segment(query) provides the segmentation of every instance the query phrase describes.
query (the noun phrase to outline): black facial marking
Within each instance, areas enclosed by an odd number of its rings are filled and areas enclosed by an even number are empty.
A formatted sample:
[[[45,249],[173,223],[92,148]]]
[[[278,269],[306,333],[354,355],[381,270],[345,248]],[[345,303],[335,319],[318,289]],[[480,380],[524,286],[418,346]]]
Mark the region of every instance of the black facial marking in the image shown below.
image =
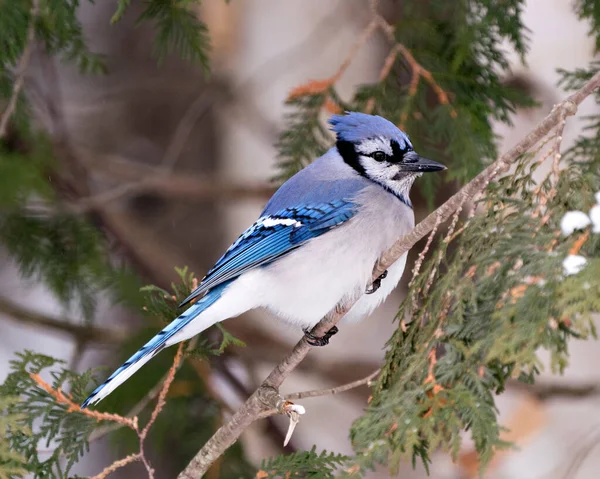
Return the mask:
[[[413,150],[406,142],[403,150],[399,144],[396,140],[391,140],[391,146],[393,153],[393,157],[390,161],[394,163],[399,163],[408,162],[406,163],[417,161],[416,159],[412,160],[408,158],[404,158],[406,153]]]
[[[336,147],[344,162],[354,169],[360,175],[372,181],[374,180],[368,176],[362,164],[360,163],[358,154],[353,143],[348,141],[338,140],[336,143]],[[412,204],[408,198],[397,194],[396,192],[387,185],[381,182],[375,181],[375,182],[397,198],[408,207],[412,208]],[[392,147],[395,154],[393,158],[387,155],[387,162],[395,162],[396,155],[397,151],[401,152],[400,158],[408,151],[413,149],[409,147],[404,150],[400,150],[399,145],[394,141],[392,141]],[[369,155],[361,154],[364,156],[371,156]]]
[[[361,164],[359,160],[359,156],[355,149],[355,145],[351,142],[340,140],[336,141],[336,147],[339,153],[342,157],[344,161],[362,176],[367,176],[364,168]]]

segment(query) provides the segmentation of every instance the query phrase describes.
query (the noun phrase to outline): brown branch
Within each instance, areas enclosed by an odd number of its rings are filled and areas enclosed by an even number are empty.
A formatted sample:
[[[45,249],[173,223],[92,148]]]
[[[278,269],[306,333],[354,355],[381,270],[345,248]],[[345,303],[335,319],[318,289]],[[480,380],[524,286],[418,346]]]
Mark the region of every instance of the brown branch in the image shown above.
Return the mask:
[[[34,382],[52,396],[58,404],[62,404],[67,406],[67,412],[72,412],[84,415],[94,419],[97,421],[110,421],[118,423],[137,431],[138,425],[137,417],[131,418],[127,418],[116,414],[94,411],[87,409],[83,409],[59,388],[55,390],[52,386],[44,381],[39,374],[30,373],[30,377],[34,380]]]
[[[378,79],[380,83],[384,81],[389,75],[398,55],[400,52],[400,45],[396,43],[392,48],[385,59],[384,63],[379,75]],[[372,96],[367,102],[365,109],[365,113],[371,114],[375,106],[375,100]]]
[[[0,312],[5,314],[7,318],[20,323],[25,324],[44,327],[62,333],[67,334],[82,342],[90,342],[110,344],[119,344],[127,338],[127,333],[125,330],[104,328],[90,325],[84,325],[78,324],[70,320],[63,320],[46,315],[23,307],[11,301],[0,297]]]
[[[336,84],[345,72],[358,52],[377,29],[381,30],[393,46],[385,59],[378,78],[381,84],[389,75],[398,55],[401,54],[409,65],[412,73],[408,94],[410,99],[415,96],[421,79],[425,80],[434,91],[440,104],[445,105],[449,104],[449,98],[447,93],[436,81],[430,71],[421,65],[407,48],[396,40],[394,27],[385,20],[378,11],[378,0],[370,0],[371,20],[363,30],[336,72],[330,77],[319,80],[311,80],[292,89],[288,96],[288,101],[299,97],[324,93],[331,87]],[[321,107],[332,113],[338,113],[341,108],[327,95]],[[365,113],[371,113],[375,106],[375,100],[372,96],[367,102],[365,108]],[[403,112],[401,120],[401,129],[407,120],[408,112]],[[451,106],[449,115],[455,119],[457,115],[456,110]]]
[[[337,82],[343,75],[347,69],[358,52],[367,41],[377,28],[377,24],[373,19],[364,29],[357,40],[353,45],[350,50],[347,56],[331,79],[333,83]]]
[[[135,453],[137,454],[132,454],[122,459],[116,461],[106,468],[100,473],[90,478],[91,479],[104,479],[114,472],[118,469],[127,465],[134,462],[142,460],[140,453]]]
[[[208,177],[204,178],[196,175],[175,175],[153,174],[137,182],[122,184],[101,193],[86,198],[78,199],[71,209],[77,213],[85,213],[104,206],[113,201],[141,193],[154,193],[171,198],[182,198],[190,200],[215,201],[237,201],[249,199],[267,200],[275,191],[274,186],[264,183],[250,184],[244,183],[233,183],[228,180]]]
[[[324,389],[307,391],[294,393],[285,396],[285,400],[292,400],[338,394],[364,385],[369,385],[372,380],[380,373],[380,369],[378,369],[366,377],[337,387]]]
[[[398,53],[402,55],[411,68],[412,75],[409,87],[409,97],[413,97],[417,93],[417,89],[422,77],[434,91],[440,104],[445,105],[450,104],[448,94],[435,80],[431,72],[420,64],[412,54],[410,50],[401,43],[396,40],[395,31],[395,27],[385,20],[378,11],[378,2],[375,0],[371,0],[371,12],[375,22],[393,46],[384,64],[380,77],[380,81],[386,78]],[[450,116],[455,119],[457,115],[456,109],[450,108]],[[405,124],[406,116],[401,121]]]
[[[312,95],[324,92],[331,86],[335,84],[343,75],[360,49],[375,31],[378,25],[376,21],[372,20],[363,30],[357,40],[352,46],[344,61],[340,65],[335,73],[331,77],[320,80],[312,80],[296,87],[291,90],[288,96],[288,100],[303,96]]]
[[[15,112],[19,96],[24,84],[26,71],[30,62],[35,39],[35,22],[39,9],[39,0],[33,0],[30,12],[30,17],[25,46],[20,60],[16,70],[12,91],[7,107],[0,118],[0,139],[4,138],[7,130],[9,120]]]
[[[169,370],[166,379],[163,384],[155,407],[148,422],[139,435],[141,444],[144,441],[151,427],[162,410],[166,403],[166,396],[181,362],[183,355],[183,347],[186,342],[182,342],[179,346],[172,365]]]
[[[562,119],[564,115],[570,116],[575,114],[580,103],[600,86],[600,72],[591,78],[583,87],[554,108],[526,137],[472,180],[440,207],[421,222],[408,234],[398,240],[382,257],[374,269],[373,279],[375,279],[425,236],[438,224],[447,220],[467,201],[486,188],[489,183],[505,172],[521,156],[548,134]],[[262,384],[248,399],[224,426],[220,428],[197,454],[179,476],[179,479],[189,479],[201,477],[215,460],[238,439],[242,432],[265,411],[270,412],[279,408],[281,397],[278,393],[278,388],[295,367],[303,360],[311,348],[303,337],[286,357],[279,363]],[[312,329],[312,335],[321,336],[334,326],[350,309],[358,298],[337,306]]]
[[[169,386],[173,379],[169,380],[170,376],[174,375],[181,365],[181,360],[176,356],[174,360],[178,362],[172,366],[146,395],[134,406],[130,410],[125,416],[131,418],[139,415],[148,405],[156,397],[163,391],[168,380]],[[90,443],[96,441],[109,434],[121,428],[122,424],[114,423],[101,428],[97,429],[90,435],[89,440]],[[148,424],[145,428],[149,428]]]
[[[154,193],[167,197],[203,201],[236,201],[249,199],[266,200],[274,193],[275,189],[270,183],[233,183],[227,180],[194,174],[181,174],[175,173],[165,174],[165,169],[150,167],[117,155],[102,155],[82,147],[76,147],[77,153],[82,158],[82,163],[97,174],[122,182],[115,187],[91,196],[79,198],[71,207],[74,212],[85,213],[107,206],[110,202],[137,194],[144,193]]]
[[[522,392],[531,395],[541,401],[545,401],[553,399],[585,399],[600,396],[600,384],[556,384],[540,382],[533,384],[528,384],[518,381],[511,381],[507,384],[509,389]]]

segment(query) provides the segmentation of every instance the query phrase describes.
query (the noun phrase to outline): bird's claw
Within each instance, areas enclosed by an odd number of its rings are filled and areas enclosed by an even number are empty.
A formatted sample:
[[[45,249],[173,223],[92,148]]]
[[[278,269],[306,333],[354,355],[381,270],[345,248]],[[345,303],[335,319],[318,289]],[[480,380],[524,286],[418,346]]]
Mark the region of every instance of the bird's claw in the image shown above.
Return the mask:
[[[375,280],[374,280],[371,286],[367,287],[365,294],[372,294],[374,293],[380,288],[382,280],[387,277],[388,271],[386,270]]]
[[[328,344],[331,337],[336,334],[339,330],[337,326],[333,326],[323,337],[318,337],[312,334],[309,329],[304,329],[304,334],[308,343],[313,346],[324,346]]]

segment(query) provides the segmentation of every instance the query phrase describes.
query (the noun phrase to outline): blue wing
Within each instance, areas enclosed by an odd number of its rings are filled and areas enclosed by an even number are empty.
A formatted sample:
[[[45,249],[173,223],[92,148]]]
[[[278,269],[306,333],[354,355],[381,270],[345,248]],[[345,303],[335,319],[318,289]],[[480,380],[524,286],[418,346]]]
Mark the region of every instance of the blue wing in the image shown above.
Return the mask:
[[[182,306],[218,285],[237,277],[251,269],[267,264],[284,255],[294,250],[311,239],[317,237],[352,218],[356,212],[356,205],[350,201],[342,200],[336,201],[286,208],[275,213],[261,217],[234,242],[204,278],[198,287],[180,306]]]

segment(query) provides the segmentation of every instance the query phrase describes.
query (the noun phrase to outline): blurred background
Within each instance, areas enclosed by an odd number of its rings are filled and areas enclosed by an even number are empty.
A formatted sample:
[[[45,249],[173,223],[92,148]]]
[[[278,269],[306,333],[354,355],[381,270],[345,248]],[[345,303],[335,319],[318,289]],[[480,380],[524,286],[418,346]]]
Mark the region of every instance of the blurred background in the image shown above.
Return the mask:
[[[146,24],[134,27],[140,5],[134,0],[128,14],[114,26],[109,21],[115,9],[112,2],[82,3],[78,12],[91,50],[105,55],[109,75],[81,75],[74,66],[34,51],[25,85],[39,124],[84,165],[89,174],[90,198],[77,207],[100,209],[114,246],[114,255],[129,262],[144,281],[166,287],[177,278],[173,267],[187,265],[201,277],[233,240],[256,219],[273,190],[278,135],[282,131],[286,99],[291,89],[310,80],[332,76],[369,19],[368,4],[362,0],[303,0],[205,1],[196,11],[209,28],[212,44],[210,79],[199,68],[170,56],[160,68],[152,52],[152,28]],[[600,371],[600,350],[594,342],[573,343],[570,366],[562,378],[545,373],[535,388],[513,387],[497,399],[502,421],[520,448],[498,455],[487,473],[488,478],[597,478],[600,465]],[[0,380],[4,379],[14,353],[27,349],[61,358],[78,371],[99,365],[118,366],[125,337],[135,350],[150,334],[142,334],[145,319],[131,310],[113,306],[107,298],[100,297],[93,327],[85,326],[78,311],[65,309],[40,283],[20,276],[17,265],[0,245]],[[512,72],[504,80],[530,93],[540,104],[539,108],[517,111],[513,127],[496,124],[500,152],[510,148],[566,95],[558,88],[556,68],[586,67],[593,58],[594,41],[572,11],[572,0],[529,0],[522,20],[530,30],[531,48],[524,67],[516,54],[510,54]],[[396,326],[392,321],[406,286],[406,281],[372,317],[360,324],[344,326],[327,348],[314,350],[284,384],[284,393],[334,386],[366,376],[381,364],[385,343]],[[233,410],[248,396],[301,335],[301,331],[281,325],[260,311],[227,321],[225,326],[248,346],[233,350],[201,375],[217,397]],[[343,395],[301,400],[307,411],[286,450],[317,448],[352,453],[347,431],[366,404],[369,390],[361,387]],[[350,97],[357,85],[376,80],[389,48],[383,37],[374,35],[357,54],[337,86],[342,97]],[[243,435],[244,455],[257,466],[264,457],[280,453],[288,420],[277,418],[256,424]],[[457,464],[441,453],[435,455],[430,475],[436,478],[476,478],[477,464],[467,438]],[[122,436],[99,439],[76,468],[78,475],[95,474],[120,455]],[[159,477],[174,477],[182,461],[173,451],[184,447],[174,435],[166,448],[152,450]],[[407,478],[426,477],[425,471],[405,463],[399,476]],[[579,132],[576,119],[568,122],[563,147],[567,148]],[[134,464],[113,477],[146,477],[142,467]],[[402,1],[382,5],[390,14],[402,14]],[[417,218],[429,212],[422,198],[415,198]],[[596,112],[596,106],[587,102],[580,108],[579,117]],[[437,197],[438,203],[453,191],[447,184]],[[388,476],[385,470],[371,476]]]

